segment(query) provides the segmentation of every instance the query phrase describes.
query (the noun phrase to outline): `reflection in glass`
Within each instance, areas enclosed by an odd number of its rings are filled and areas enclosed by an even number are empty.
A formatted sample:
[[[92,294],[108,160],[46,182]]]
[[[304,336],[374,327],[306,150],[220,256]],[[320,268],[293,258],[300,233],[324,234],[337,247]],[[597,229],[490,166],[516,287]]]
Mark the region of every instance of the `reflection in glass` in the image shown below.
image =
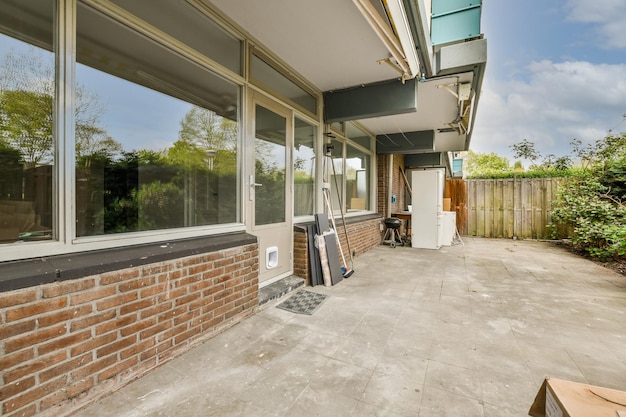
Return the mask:
[[[346,136],[354,142],[368,150],[372,150],[372,137],[361,129],[352,123],[348,123],[346,127]]]
[[[116,4],[196,50],[236,73],[241,74],[241,42],[200,11],[186,0],[151,0],[147,2],[142,1],[112,0]]]
[[[52,49],[53,33],[53,2],[38,0],[0,0],[2,15],[2,32],[10,35],[0,34],[0,243],[12,243],[17,241],[44,240],[52,239],[55,227],[52,203],[53,199],[53,167],[55,160],[54,114],[55,90],[54,53]]]
[[[286,219],[285,215],[286,147],[286,119],[261,106],[257,105],[255,115],[255,182],[261,186],[255,186],[255,224],[260,225],[284,222]]]
[[[346,210],[350,211],[369,210],[370,181],[369,176],[371,156],[356,148],[348,145],[346,159]]]
[[[295,123],[294,152],[293,151],[294,165],[294,216],[313,215],[314,211],[315,181],[315,147],[314,147],[316,132],[316,128],[306,122],[296,118]]]
[[[238,136],[238,106],[239,88],[111,19],[106,19],[80,2],[77,17],[78,32],[77,49],[76,186],[76,235],[84,236],[231,223],[239,222],[237,162]]]
[[[254,79],[259,81],[274,92],[279,93],[296,104],[307,110],[313,114],[317,114],[317,101],[316,97],[309,93],[275,69],[256,55],[252,55],[251,64],[251,72]]]
[[[343,142],[333,138],[331,143],[332,149],[331,153],[332,165],[328,168],[332,171],[326,177],[331,179],[331,194],[333,211],[337,211],[346,209],[342,205],[344,201],[343,196]]]

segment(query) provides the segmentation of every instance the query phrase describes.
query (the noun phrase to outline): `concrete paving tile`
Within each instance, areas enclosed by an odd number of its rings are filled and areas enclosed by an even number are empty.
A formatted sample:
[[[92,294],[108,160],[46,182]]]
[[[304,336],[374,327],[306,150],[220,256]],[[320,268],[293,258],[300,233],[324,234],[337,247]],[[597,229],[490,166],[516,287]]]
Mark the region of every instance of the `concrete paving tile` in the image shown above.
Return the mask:
[[[473,343],[469,344],[465,342],[446,342],[444,343],[435,341],[432,346],[429,358],[434,361],[452,365],[460,366],[465,368],[476,369],[477,355],[476,349]]]
[[[74,414],[75,417],[100,417],[104,415],[124,417],[139,416],[140,414],[135,413],[134,406],[135,408],[135,403],[127,398],[126,396],[119,392],[116,392],[90,405],[90,407],[83,409]]]
[[[360,399],[368,383],[373,371],[369,369],[363,368],[332,359],[328,359],[312,374],[308,389],[320,393],[326,391],[331,395],[339,395],[357,400]]]
[[[578,368],[585,377],[589,384],[625,391],[626,391],[626,363],[617,358],[611,351],[605,351],[599,347],[595,353],[589,354],[574,352],[568,350],[569,355]]]
[[[504,372],[498,373],[491,371],[478,369],[478,377],[482,391],[482,400],[486,403],[499,406],[503,408],[515,409],[519,411],[527,410],[533,402],[540,385],[535,386],[530,370],[514,372]],[[516,415],[525,415],[519,413]]]
[[[475,369],[452,365],[431,360],[429,360],[426,374],[425,387],[435,388],[435,389],[448,391],[454,394],[476,399],[481,399],[482,394],[478,375]]]
[[[314,319],[310,316],[306,315],[300,315],[301,317],[293,319],[276,329],[267,332],[258,340],[268,340],[289,347],[293,347],[297,345],[307,336],[311,333],[311,323]]]
[[[138,416],[171,417],[171,416],[182,417],[212,416],[229,417],[268,417],[277,415],[271,411],[267,411],[254,405],[242,401],[225,394],[216,395],[209,393],[200,393],[190,396],[178,398],[155,407],[142,404],[136,410]]]
[[[532,401],[526,406],[522,406],[516,407],[509,404],[491,404],[485,401],[483,404],[484,417],[516,417],[527,416],[531,405],[532,405]]]
[[[490,372],[495,374],[508,373],[514,374],[527,372],[530,369],[515,340],[507,339],[502,339],[498,343],[486,344],[488,345],[477,344],[476,364],[475,368],[484,372]]]
[[[362,340],[356,340],[347,338],[341,346],[330,357],[346,363],[373,370],[384,353],[386,345],[386,341],[382,342],[376,340],[363,342]]]
[[[389,355],[408,354],[423,359],[429,359],[431,352],[433,343],[432,336],[432,331],[430,326],[420,326],[411,324],[411,326],[404,325],[396,327],[387,340],[387,345],[385,351],[385,356]]]
[[[416,414],[408,413],[410,414],[403,414],[393,411],[388,408],[383,408],[363,402],[358,402],[356,407],[350,417],[415,417]]]
[[[453,393],[451,390],[445,390],[427,385],[424,390],[418,416],[423,417],[456,417],[461,416],[484,417],[482,401]],[[450,383],[454,383],[452,380]]]
[[[333,334],[326,333],[322,331],[311,331],[308,335],[301,340],[299,344],[295,346],[295,349],[311,353],[324,355],[330,357],[343,345],[347,339],[347,336],[340,336]]]
[[[553,348],[532,343],[528,343],[519,339],[518,344],[528,368],[531,372],[534,383],[538,386],[546,377],[550,377],[584,383],[588,383],[584,375],[564,348]]]
[[[308,378],[285,378],[272,374],[263,374],[260,378],[256,380],[237,397],[247,403],[252,404],[256,407],[271,411],[277,415],[284,415],[293,405],[300,396],[308,384]]]
[[[302,393],[296,402],[284,415],[296,417],[316,417],[339,416],[350,416],[357,405],[358,401],[352,398],[346,397],[340,394],[335,393],[329,390],[317,390],[309,385]]]
[[[419,412],[422,393],[424,382],[423,374],[388,373],[375,371],[372,375],[367,385],[361,398],[361,401],[374,406],[378,409],[388,410],[405,415],[415,415]]]

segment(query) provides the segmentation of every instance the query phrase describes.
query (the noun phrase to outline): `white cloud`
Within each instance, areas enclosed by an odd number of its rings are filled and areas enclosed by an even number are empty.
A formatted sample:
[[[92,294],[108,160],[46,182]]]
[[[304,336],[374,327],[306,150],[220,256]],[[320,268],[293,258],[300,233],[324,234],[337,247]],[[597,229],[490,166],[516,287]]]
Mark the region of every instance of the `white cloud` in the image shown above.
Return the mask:
[[[566,6],[569,12],[568,16],[568,20],[576,22],[588,23],[597,25],[597,30],[600,36],[598,47],[615,48],[617,49],[626,48],[626,37],[624,34],[624,27],[626,27],[626,0],[568,0]]]
[[[487,76],[483,86],[471,148],[478,152],[493,152],[512,158],[511,145],[526,139],[532,141],[543,155],[552,154],[559,156],[567,154],[571,151],[570,142],[574,139],[580,139],[586,142],[592,142],[607,135],[609,129],[619,123],[626,110],[626,65],[593,64],[581,61],[561,62],[542,61],[532,63],[526,67],[525,81],[519,80],[493,82]]]

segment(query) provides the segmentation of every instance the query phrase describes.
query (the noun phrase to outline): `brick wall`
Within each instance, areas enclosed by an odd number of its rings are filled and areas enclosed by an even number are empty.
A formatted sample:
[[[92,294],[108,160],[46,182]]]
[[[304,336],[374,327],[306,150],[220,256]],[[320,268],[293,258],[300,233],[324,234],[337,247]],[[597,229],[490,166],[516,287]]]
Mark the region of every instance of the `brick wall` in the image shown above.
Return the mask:
[[[367,220],[348,223],[347,227],[350,243],[350,247],[355,257],[380,244],[382,239],[382,233],[379,229],[383,219],[380,216],[375,218],[368,218]],[[295,229],[294,236],[294,275],[298,276],[305,279],[307,285],[310,285],[310,273],[307,235],[305,227]],[[346,263],[350,264],[350,256],[343,226],[338,223],[337,227]],[[339,253],[340,264],[342,263],[341,256]]]
[[[83,278],[44,285],[0,294],[0,412],[3,416],[62,415],[87,403],[167,361],[197,343],[234,324],[253,313],[258,305],[258,245],[252,244]]]
[[[404,172],[404,155],[397,154],[393,156],[393,165],[392,172],[389,172],[389,159],[392,155],[377,155],[377,163],[378,181],[377,186],[378,194],[377,198],[378,206],[378,212],[382,215],[386,217],[388,208],[390,208],[392,213],[398,211],[403,211],[410,202],[405,199],[406,189],[403,176],[400,171],[400,167]],[[389,196],[396,194],[396,202],[392,203]],[[389,175],[392,181],[391,190],[389,190]]]

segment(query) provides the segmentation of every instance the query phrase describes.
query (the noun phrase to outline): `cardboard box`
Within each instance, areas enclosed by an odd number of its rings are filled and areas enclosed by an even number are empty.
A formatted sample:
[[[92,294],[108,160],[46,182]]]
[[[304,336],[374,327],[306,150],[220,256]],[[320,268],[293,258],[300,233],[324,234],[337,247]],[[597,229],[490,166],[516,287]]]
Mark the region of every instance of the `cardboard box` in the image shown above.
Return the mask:
[[[529,411],[529,415],[533,417],[619,417],[626,416],[626,392],[568,381],[551,378],[546,378],[539,391]]]
[[[443,211],[451,211],[451,198],[443,198]]]

